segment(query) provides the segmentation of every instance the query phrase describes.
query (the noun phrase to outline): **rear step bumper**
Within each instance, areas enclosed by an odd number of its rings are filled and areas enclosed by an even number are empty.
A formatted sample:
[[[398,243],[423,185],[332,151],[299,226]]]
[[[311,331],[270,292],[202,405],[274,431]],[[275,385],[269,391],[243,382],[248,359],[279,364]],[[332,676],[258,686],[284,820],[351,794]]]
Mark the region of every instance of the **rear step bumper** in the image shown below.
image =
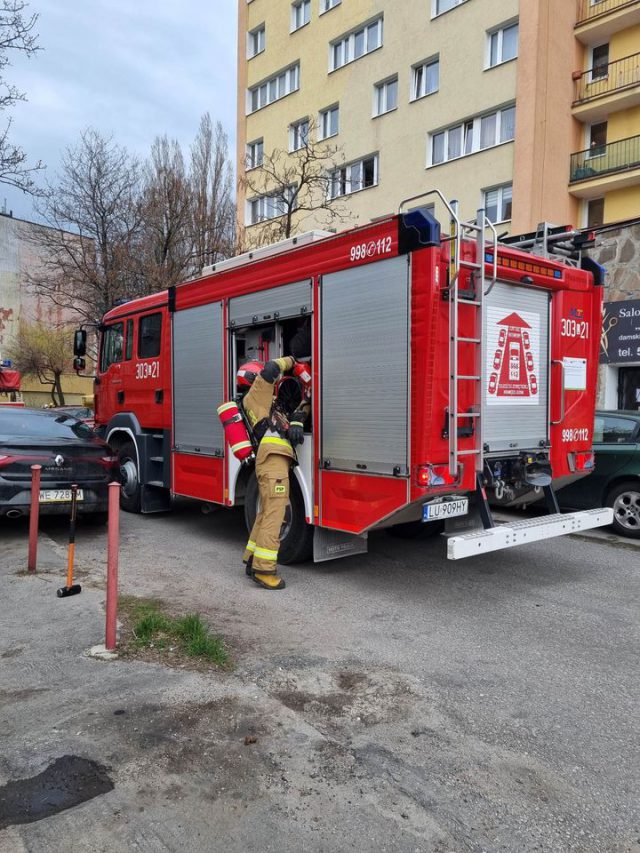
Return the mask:
[[[610,507],[546,516],[503,524],[487,530],[475,531],[448,538],[447,547],[447,558],[454,560],[529,543],[611,524],[613,520],[613,511]]]

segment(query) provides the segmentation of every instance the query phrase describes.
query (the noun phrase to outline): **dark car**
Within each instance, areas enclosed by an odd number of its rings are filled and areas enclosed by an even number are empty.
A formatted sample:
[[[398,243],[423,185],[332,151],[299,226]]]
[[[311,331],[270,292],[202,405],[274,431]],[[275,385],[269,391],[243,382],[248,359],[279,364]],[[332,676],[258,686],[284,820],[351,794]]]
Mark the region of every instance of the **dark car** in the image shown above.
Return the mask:
[[[97,436],[89,426],[64,412],[25,408],[1,408],[0,413],[0,515],[15,518],[30,513],[32,465],[41,465],[40,499],[40,513],[65,514],[70,511],[71,485],[78,485],[78,515],[94,514],[94,520],[105,521],[108,502],[108,483],[116,479],[118,474],[117,461],[107,444]]]
[[[62,412],[86,423],[93,428],[95,424],[95,417],[94,412],[91,408],[84,406],[79,406],[70,405],[66,406],[51,407],[50,411]]]
[[[593,447],[595,454],[595,471],[588,476],[558,491],[558,500],[562,508],[581,509],[603,506],[612,506],[614,513],[613,529],[618,533],[627,537],[640,538],[640,413],[628,411],[597,411],[595,419]]]

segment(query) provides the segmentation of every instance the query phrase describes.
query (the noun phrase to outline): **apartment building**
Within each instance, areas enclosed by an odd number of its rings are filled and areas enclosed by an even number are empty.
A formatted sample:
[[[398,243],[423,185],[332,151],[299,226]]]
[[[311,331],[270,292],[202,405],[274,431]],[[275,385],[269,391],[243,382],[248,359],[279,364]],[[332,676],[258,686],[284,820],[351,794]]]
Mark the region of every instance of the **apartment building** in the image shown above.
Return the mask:
[[[598,225],[640,217],[640,3],[627,0],[579,0],[574,32],[582,53],[582,62],[574,74],[573,116],[579,126],[582,136],[580,149],[571,153],[569,192],[581,201],[588,225]]]
[[[640,0],[374,0],[239,0],[238,99],[238,176],[259,168],[266,151],[289,152],[302,145],[311,125],[318,137],[338,146],[340,162],[335,164],[327,192],[347,203],[349,226],[396,210],[400,201],[435,187],[459,201],[462,214],[470,217],[482,205],[501,231],[525,232],[544,220],[582,225],[610,222],[640,215],[640,74]],[[256,197],[239,185],[239,218],[250,238],[251,228],[281,213],[281,204],[267,191]],[[320,214],[317,223],[306,217],[303,230],[324,225]]]
[[[599,388],[599,405],[612,408],[640,409],[640,3],[627,0],[579,0],[574,31],[581,53],[581,61],[574,75],[572,114],[580,129],[580,147],[571,153],[569,191],[580,203],[584,223],[597,228],[598,239],[593,255],[607,270]]]

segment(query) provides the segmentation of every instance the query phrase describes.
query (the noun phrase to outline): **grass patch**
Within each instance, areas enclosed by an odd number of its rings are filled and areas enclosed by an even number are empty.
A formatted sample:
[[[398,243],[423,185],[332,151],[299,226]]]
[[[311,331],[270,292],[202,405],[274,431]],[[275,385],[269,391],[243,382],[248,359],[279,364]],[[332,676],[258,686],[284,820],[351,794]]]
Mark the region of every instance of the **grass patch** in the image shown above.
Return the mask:
[[[172,617],[165,612],[162,602],[156,599],[141,599],[131,596],[121,596],[120,601],[120,610],[125,622],[130,625],[136,648],[164,650],[181,653],[189,657],[202,659],[221,667],[227,666],[229,660],[229,655],[221,638],[211,632],[208,626],[198,614],[188,614],[180,618]]]

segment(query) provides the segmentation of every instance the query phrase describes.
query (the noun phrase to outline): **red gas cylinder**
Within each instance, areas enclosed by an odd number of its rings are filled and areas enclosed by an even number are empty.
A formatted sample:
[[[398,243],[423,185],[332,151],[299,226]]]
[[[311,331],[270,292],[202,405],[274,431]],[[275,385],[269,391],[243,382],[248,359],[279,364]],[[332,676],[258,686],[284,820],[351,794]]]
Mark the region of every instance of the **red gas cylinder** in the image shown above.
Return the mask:
[[[240,461],[245,461],[253,455],[253,447],[242,416],[235,402],[226,402],[217,408],[218,415],[224,429],[226,441],[229,445],[232,452]]]

